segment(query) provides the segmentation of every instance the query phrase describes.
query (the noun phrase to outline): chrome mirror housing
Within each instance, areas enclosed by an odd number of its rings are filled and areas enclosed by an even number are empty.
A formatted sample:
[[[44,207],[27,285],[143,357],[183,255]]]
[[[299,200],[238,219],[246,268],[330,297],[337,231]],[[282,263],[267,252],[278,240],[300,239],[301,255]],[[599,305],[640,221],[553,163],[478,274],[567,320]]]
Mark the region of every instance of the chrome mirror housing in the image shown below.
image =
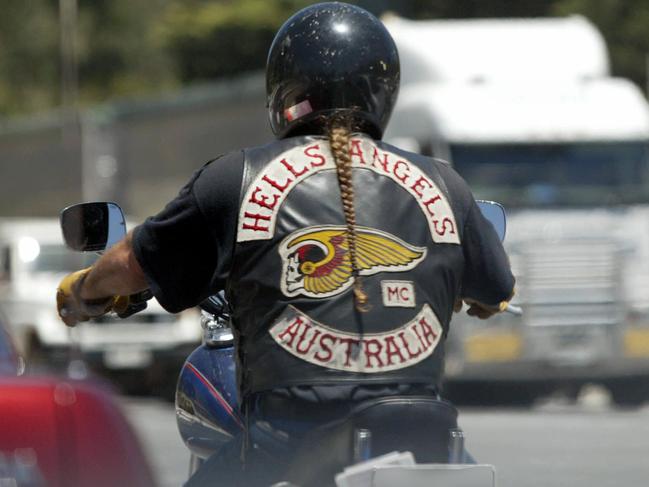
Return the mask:
[[[201,326],[203,330],[203,344],[211,348],[219,348],[232,346],[234,339],[230,324],[229,316],[225,315],[220,315],[216,316],[206,311],[201,310]]]

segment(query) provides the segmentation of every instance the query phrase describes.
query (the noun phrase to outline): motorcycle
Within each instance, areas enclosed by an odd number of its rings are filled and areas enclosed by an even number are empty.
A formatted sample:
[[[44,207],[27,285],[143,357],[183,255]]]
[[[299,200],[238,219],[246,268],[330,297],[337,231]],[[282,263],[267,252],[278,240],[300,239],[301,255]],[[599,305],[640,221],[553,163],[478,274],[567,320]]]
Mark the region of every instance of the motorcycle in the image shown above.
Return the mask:
[[[457,410],[449,403],[438,398],[410,396],[381,398],[362,403],[335,425],[319,428],[308,435],[292,462],[289,472],[293,484],[284,482],[274,485],[318,485],[334,476],[337,487],[385,487],[400,484],[416,487],[425,485],[495,487],[495,470],[493,466],[477,464],[466,450],[464,432],[457,426]],[[181,437],[190,451],[190,477],[211,456],[216,454],[234,439],[247,434],[245,417],[241,414],[237,394],[235,348],[227,300],[222,292],[200,303],[203,342],[186,360],[178,380],[175,403],[177,423]],[[61,214],[61,225],[65,242],[70,248],[80,251],[104,251],[126,235],[125,219],[119,206],[114,203],[97,202],[79,204],[64,209]],[[497,202],[477,201],[482,213],[492,223],[501,240],[505,237],[506,221],[504,209]],[[259,431],[253,439],[255,447],[273,451],[282,447],[282,438],[270,432]],[[151,294],[146,292],[132,298],[130,308],[121,317],[144,309]],[[520,315],[521,309],[510,305],[507,311]],[[334,466],[349,465],[339,473]]]

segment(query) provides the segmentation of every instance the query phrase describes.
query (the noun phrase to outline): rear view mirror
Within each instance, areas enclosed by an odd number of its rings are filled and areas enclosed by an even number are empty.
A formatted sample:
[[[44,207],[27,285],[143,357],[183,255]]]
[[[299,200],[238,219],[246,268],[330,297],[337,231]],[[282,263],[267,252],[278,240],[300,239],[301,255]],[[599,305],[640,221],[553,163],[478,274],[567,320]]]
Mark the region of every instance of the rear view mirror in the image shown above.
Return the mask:
[[[506,230],[506,217],[504,207],[497,202],[483,200],[475,200],[483,215],[493,226],[501,242],[504,241]]]
[[[74,205],[66,208],[61,212],[60,220],[64,241],[69,248],[79,251],[99,251],[106,250],[119,241],[126,235],[126,224],[122,210],[117,204],[108,202],[94,202]]]

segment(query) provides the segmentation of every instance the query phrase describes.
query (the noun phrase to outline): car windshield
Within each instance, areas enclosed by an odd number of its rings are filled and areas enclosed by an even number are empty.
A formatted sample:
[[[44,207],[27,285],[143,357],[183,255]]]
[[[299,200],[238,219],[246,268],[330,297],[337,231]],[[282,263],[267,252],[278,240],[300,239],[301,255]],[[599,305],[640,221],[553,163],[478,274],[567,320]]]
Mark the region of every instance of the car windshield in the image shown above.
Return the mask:
[[[476,197],[496,200],[509,207],[549,205],[554,206],[611,205],[649,202],[649,154],[647,141],[603,143],[517,144],[476,145],[458,144],[451,146],[451,157],[455,168],[470,185]]]
[[[83,253],[71,251],[64,246],[55,244],[53,245],[39,245],[37,250],[32,251],[31,257],[27,263],[30,272],[53,273],[67,273],[87,267],[96,261],[98,257],[95,253]]]

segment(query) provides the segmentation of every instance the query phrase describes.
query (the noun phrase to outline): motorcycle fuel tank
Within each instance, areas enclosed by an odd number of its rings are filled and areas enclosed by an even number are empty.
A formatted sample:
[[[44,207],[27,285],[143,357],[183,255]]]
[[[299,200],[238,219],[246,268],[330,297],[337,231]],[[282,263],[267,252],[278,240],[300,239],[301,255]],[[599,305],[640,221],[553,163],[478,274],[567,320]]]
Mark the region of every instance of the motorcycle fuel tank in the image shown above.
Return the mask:
[[[238,411],[234,350],[232,346],[218,348],[202,345],[189,356],[180,373],[176,395],[176,414],[179,431],[184,442],[191,451],[200,458],[206,458],[243,430],[243,420]]]

